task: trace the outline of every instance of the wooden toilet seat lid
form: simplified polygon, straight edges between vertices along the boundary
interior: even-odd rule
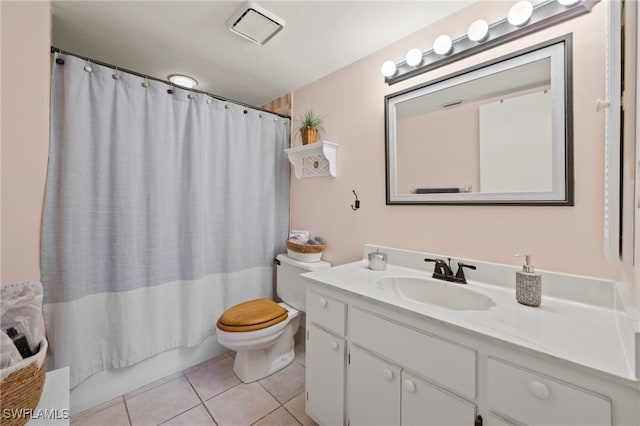
[[[288,317],[287,310],[282,306],[267,298],[262,298],[241,303],[230,308],[222,314],[217,323],[218,328],[225,331],[236,332],[252,331],[266,328],[283,321]]]

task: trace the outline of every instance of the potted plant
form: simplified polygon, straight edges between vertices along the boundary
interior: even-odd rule
[[[318,115],[311,110],[307,110],[306,112],[300,115],[298,120],[300,124],[297,129],[297,132],[299,132],[302,140],[303,145],[316,142],[319,132],[324,130],[322,126],[323,118]]]

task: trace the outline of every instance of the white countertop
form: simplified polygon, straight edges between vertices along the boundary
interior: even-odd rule
[[[616,311],[609,307],[589,304],[543,294],[541,307],[524,306],[516,302],[514,288],[477,282],[469,279],[465,288],[489,296],[496,304],[488,310],[453,310],[407,300],[391,291],[381,289],[375,282],[381,278],[398,276],[430,278],[431,272],[389,264],[386,271],[375,271],[368,269],[368,262],[360,261],[304,274],[311,281],[341,290],[406,311],[430,318],[539,353],[551,356],[614,378],[621,379],[635,387],[640,384],[625,353],[625,347],[617,331]]]

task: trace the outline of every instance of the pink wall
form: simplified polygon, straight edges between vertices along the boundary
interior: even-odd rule
[[[309,107],[325,115],[326,139],[339,144],[337,178],[326,177],[298,180],[292,177],[291,226],[295,229],[307,229],[326,238],[328,243],[325,259],[336,264],[358,260],[365,242],[517,265],[521,262],[513,258],[514,253],[532,252],[535,266],[544,269],[619,280],[621,267],[608,265],[603,253],[603,167],[604,113],[595,112],[595,101],[605,95],[605,55],[606,3],[599,3],[589,14],[443,67],[388,88],[380,73],[380,66],[385,59],[400,60],[408,49],[414,47],[426,48],[439,34],[446,33],[455,38],[465,33],[469,23],[479,18],[494,22],[506,16],[510,2],[480,1],[455,14],[293,93],[293,118]],[[575,207],[480,206],[385,206],[384,96],[403,89],[569,32],[574,33],[574,133]],[[352,211],[353,189],[357,191],[361,201],[361,210]]]
[[[48,1],[29,2],[13,1],[1,1],[0,5],[1,23],[1,166],[1,244],[0,283],[5,284],[22,281],[40,279],[40,228],[48,153],[49,129],[50,5]]]

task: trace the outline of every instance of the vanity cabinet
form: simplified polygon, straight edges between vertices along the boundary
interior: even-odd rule
[[[307,315],[306,382],[308,414],[321,425],[474,425],[480,415],[485,425],[499,426],[514,425],[617,425],[640,424],[640,397],[638,392],[567,365],[531,355],[482,335],[475,334],[356,295],[316,284],[309,284],[307,291]]]
[[[447,425],[474,424],[476,405],[463,398],[474,399],[476,392],[476,351],[437,336],[426,334],[356,306],[349,306],[347,302],[321,292],[307,290],[307,333],[306,366],[307,412],[322,425],[417,425],[428,424]]]
[[[460,396],[466,396],[471,399],[475,398],[476,351],[433,335],[427,334],[360,308],[349,306],[349,348],[348,379],[347,384],[348,418],[351,426],[376,424],[385,425],[473,425],[475,417],[475,405]],[[369,351],[391,360],[385,361]],[[452,390],[447,391],[429,381]]]

